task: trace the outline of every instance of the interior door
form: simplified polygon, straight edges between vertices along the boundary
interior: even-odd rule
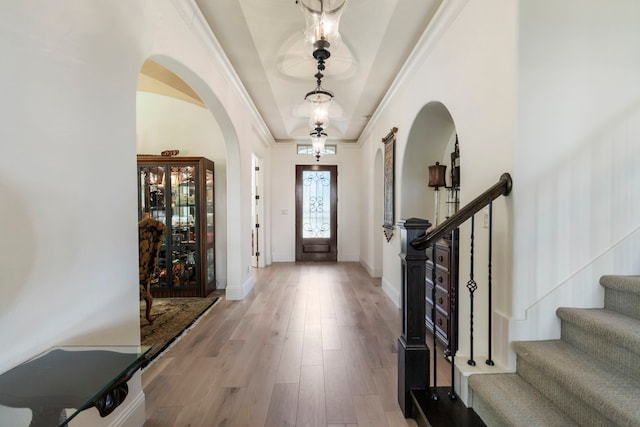
[[[319,165],[296,165],[296,261],[337,261],[337,166]]]

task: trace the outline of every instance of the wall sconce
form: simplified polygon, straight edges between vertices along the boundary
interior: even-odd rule
[[[451,187],[447,187],[447,218],[458,211],[459,205],[460,179],[460,158],[458,138],[456,134],[456,138],[454,150],[451,154]]]
[[[435,203],[434,212],[434,225],[437,226],[438,224],[439,200],[439,187],[443,187],[446,186],[446,165],[440,165],[438,161],[436,164],[428,167],[429,171],[429,187],[433,187],[435,196],[434,205]]]

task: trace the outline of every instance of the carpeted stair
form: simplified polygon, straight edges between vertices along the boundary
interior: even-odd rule
[[[517,356],[517,372],[513,374],[481,374],[469,376],[469,384],[473,392],[473,408],[488,426],[640,426],[640,276],[603,276],[599,282],[605,289],[605,308],[595,309],[559,308],[556,313],[561,320],[561,340],[514,342],[513,348]]]

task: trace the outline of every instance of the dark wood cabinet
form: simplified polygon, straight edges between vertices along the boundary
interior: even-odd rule
[[[214,162],[203,157],[175,157],[138,155],[139,219],[150,217],[154,218],[165,224],[166,230],[151,288],[153,297],[203,297],[215,289],[215,249]]]
[[[425,278],[426,292],[425,296],[426,304],[426,326],[428,331],[434,333],[434,320],[431,315],[435,300],[435,334],[437,338],[444,346],[446,355],[450,355],[457,347],[457,330],[455,334],[453,328],[457,327],[457,311],[455,307],[458,291],[458,248],[457,229],[449,238],[441,240],[432,249],[433,254],[427,262]]]

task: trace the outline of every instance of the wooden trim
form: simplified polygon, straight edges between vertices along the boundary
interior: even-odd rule
[[[512,186],[512,180],[510,174],[505,173],[500,177],[499,181],[453,215],[442,223],[432,231],[412,241],[410,245],[416,249],[423,250],[431,246],[466,221],[492,201],[500,196],[506,196],[511,192]]]

